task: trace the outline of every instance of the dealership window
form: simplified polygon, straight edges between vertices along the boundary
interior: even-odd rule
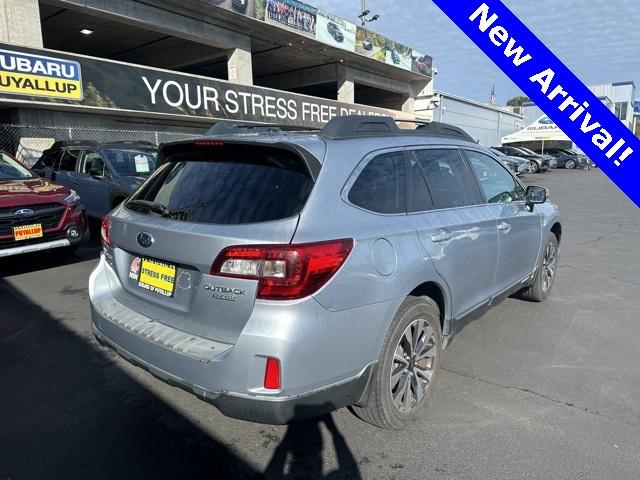
[[[628,109],[628,103],[626,102],[620,102],[615,104],[615,113],[617,118],[621,120],[625,120],[627,119]]]

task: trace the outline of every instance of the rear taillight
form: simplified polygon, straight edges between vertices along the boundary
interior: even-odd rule
[[[110,217],[107,215],[103,217],[101,225],[101,233],[102,245],[103,247],[108,246],[109,248],[112,244],[111,241],[110,230],[111,226]]]
[[[325,242],[293,245],[257,245],[229,247],[222,251],[213,263],[211,270],[212,275],[258,280],[257,298],[273,300],[286,300],[303,298],[317,292],[336,273],[346,260],[353,247],[353,239],[343,239]]]

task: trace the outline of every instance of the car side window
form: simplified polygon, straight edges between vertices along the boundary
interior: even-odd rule
[[[75,171],[78,159],[80,152],[79,150],[65,150],[62,155],[58,169],[58,170],[63,171]]]
[[[467,156],[483,193],[486,199],[487,203],[501,203],[525,200],[525,193],[523,188],[503,166],[497,161],[491,157],[480,152],[472,150],[464,150]]]
[[[416,158],[414,155],[410,155],[409,162],[407,189],[407,204],[408,212],[414,213],[417,212],[424,212],[432,210],[435,208],[426,184],[426,182]]]
[[[386,214],[405,213],[405,177],[404,154],[403,150],[378,155],[367,164],[354,183],[348,195],[349,201],[355,205],[373,212]]]
[[[105,164],[103,159],[97,152],[89,150],[84,150],[82,157],[80,172],[85,174],[103,176],[105,175]]]
[[[462,157],[457,149],[427,149],[414,151],[416,157],[423,170],[436,208],[443,209],[467,206],[476,204],[477,200],[473,185],[469,176]]]

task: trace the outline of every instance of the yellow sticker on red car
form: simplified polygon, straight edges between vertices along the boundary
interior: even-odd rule
[[[154,260],[148,259],[142,259],[140,267],[140,272],[138,280],[138,285],[143,288],[163,296],[172,297],[175,289],[176,270],[176,266]]]
[[[27,240],[31,239],[40,238],[44,235],[43,229],[41,224],[33,224],[24,226],[14,227],[13,232],[15,241]]]

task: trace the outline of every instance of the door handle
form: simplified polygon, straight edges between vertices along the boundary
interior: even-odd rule
[[[510,229],[511,231],[511,226],[509,223],[505,222],[501,222],[498,226],[498,230],[502,231],[505,234],[509,233]]]
[[[451,239],[453,234],[449,231],[445,229],[440,229],[437,233],[431,236],[431,241],[435,243],[445,242]]]

